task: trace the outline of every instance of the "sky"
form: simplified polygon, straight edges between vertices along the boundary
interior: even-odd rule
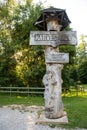
[[[86,35],[87,35],[87,0],[33,0],[34,3],[38,3],[40,1],[43,3],[45,8],[48,8],[49,6],[53,6],[57,8],[64,9],[65,9],[68,16],[71,22],[70,27],[73,28],[74,31],[77,31],[78,38],[81,34]]]
[[[78,37],[82,34],[87,36],[87,24],[86,26],[87,22],[87,13],[86,15],[87,11],[87,0],[33,0],[33,2],[34,4],[39,2],[41,1],[46,9],[47,8],[50,6],[53,6],[57,8],[64,9],[65,9],[68,16],[71,22],[70,27],[73,28],[74,31],[77,31],[77,35]],[[1,3],[1,1],[6,2],[6,0],[0,0]]]

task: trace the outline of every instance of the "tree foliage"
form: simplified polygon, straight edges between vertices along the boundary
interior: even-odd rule
[[[8,0],[8,1],[7,5],[0,7],[0,21],[1,19],[0,28],[1,26],[0,35],[0,81],[0,85],[3,86],[34,86],[39,87],[43,86],[42,81],[43,76],[45,73],[45,65],[44,58],[45,60],[44,53],[44,47],[40,46],[30,46],[29,43],[30,35],[30,31],[37,30],[33,24],[36,20],[38,17],[42,9],[43,9],[42,4],[42,3],[35,5],[32,4],[32,0],[26,0],[26,4],[19,4],[14,0]],[[75,75],[75,71],[73,69],[73,67],[75,63],[76,54],[76,50],[75,46],[62,45],[61,47],[60,45],[60,51],[62,52],[69,53],[69,63],[64,65],[63,71],[62,73],[63,83],[63,87],[69,87],[72,81],[73,77],[75,82],[76,80],[74,76]],[[66,30],[70,30],[69,26]]]
[[[29,85],[29,86],[33,85],[33,81],[34,82],[38,85],[42,82],[40,80],[43,74],[42,70],[45,70],[44,64],[43,61],[44,63],[43,53],[42,48],[40,47],[34,48],[36,47],[29,46],[29,34],[31,30],[36,30],[36,29],[33,25],[34,22],[37,18],[42,8],[41,4],[33,5],[32,5],[31,1],[26,1],[26,4],[24,5],[19,5],[12,0],[9,0],[6,6],[3,5],[0,9],[0,16],[1,22],[0,27],[1,25],[0,38],[0,44],[1,42],[0,52],[3,52],[1,53],[0,54],[0,85],[5,86],[11,86],[9,85],[16,86],[24,86]],[[38,74],[40,70],[41,74],[41,75]],[[38,81],[37,78],[36,78],[38,75]]]
[[[79,75],[79,80],[82,82],[80,83],[87,84],[87,60],[83,62],[79,65],[78,73]]]
[[[87,49],[86,51],[87,43],[87,38],[86,40],[87,37],[83,35],[81,35],[80,38],[80,43],[77,49],[77,59],[76,57],[77,63],[78,76],[78,80],[82,82],[80,83],[87,83]]]

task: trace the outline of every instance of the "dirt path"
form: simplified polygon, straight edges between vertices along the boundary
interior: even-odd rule
[[[37,119],[38,115],[38,112],[43,109],[43,107],[33,106],[27,107],[23,106],[11,105],[13,106],[8,106],[0,107],[0,130],[65,130],[67,129],[56,128],[58,127],[53,128],[49,127],[51,126],[45,125],[36,124]],[[81,130],[83,129],[79,129],[77,130]]]

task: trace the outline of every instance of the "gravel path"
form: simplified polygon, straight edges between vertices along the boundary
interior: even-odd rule
[[[36,124],[36,123],[38,116],[38,111],[40,111],[44,108],[43,107],[33,106],[27,107],[23,106],[11,105],[13,106],[8,106],[0,107],[0,130],[65,130],[67,129],[62,129],[57,127],[53,128],[52,128],[48,125],[44,125]],[[84,129],[77,129],[80,130],[86,130]]]

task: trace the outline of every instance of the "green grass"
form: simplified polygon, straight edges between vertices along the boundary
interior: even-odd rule
[[[69,93],[64,96],[63,95],[63,100],[65,111],[67,112],[68,116],[69,123],[66,125],[57,125],[58,127],[60,126],[68,129],[69,130],[72,128],[76,128],[76,127],[80,128],[84,128],[87,129],[87,95],[86,91],[85,93],[80,93],[82,92],[78,93],[78,96],[76,96],[76,93]],[[21,104],[29,106],[32,105],[44,105],[44,101],[43,97],[39,96],[40,97],[34,96],[25,97],[17,96],[1,95],[0,96],[0,106],[6,105],[17,104]]]
[[[67,111],[69,123],[68,125],[63,125],[67,128],[73,128],[77,127],[82,128],[86,128],[87,130],[87,95],[82,94],[81,96],[81,94],[78,96],[69,96],[63,97],[63,101],[65,106],[65,110]]]
[[[25,96],[19,96],[13,95],[15,96],[4,95],[0,95],[0,106],[9,105],[16,104],[20,105],[23,104],[27,106],[30,105],[28,106],[33,105],[44,105],[44,101],[43,97],[31,96],[23,97]]]

